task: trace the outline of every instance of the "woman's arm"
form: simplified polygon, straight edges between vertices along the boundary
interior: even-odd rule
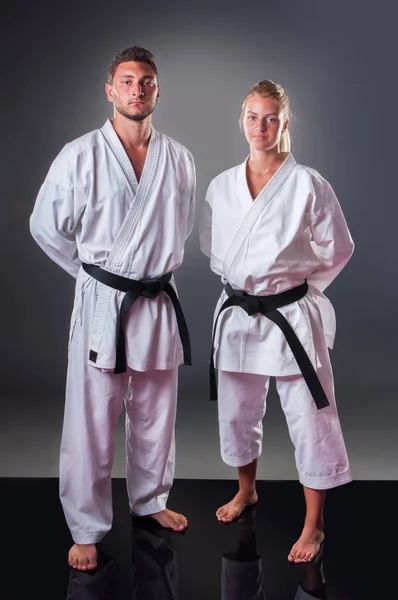
[[[319,266],[308,279],[308,283],[316,287],[322,293],[348,262],[354,250],[354,244],[340,205],[332,188],[326,180],[316,178],[314,182],[314,192],[310,210],[307,216],[312,237],[311,246],[319,261]]]

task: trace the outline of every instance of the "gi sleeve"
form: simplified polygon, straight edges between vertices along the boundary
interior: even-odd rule
[[[200,248],[203,253],[210,258],[210,268],[214,273],[223,277],[223,264],[214,254],[214,248],[212,247],[212,243],[213,221],[215,217],[213,209],[214,185],[214,179],[208,187],[204,204],[202,208],[202,212],[199,227]]]
[[[199,231],[200,249],[207,257],[211,258],[212,234],[212,203],[211,184],[207,191],[205,201],[201,211],[199,226]]]
[[[191,172],[191,185],[189,203],[189,209],[187,225],[187,231],[186,238],[188,238],[192,231],[194,222],[195,210],[195,204],[196,182],[196,173],[194,160],[192,155],[189,152],[189,157]]]
[[[74,190],[72,186],[72,177],[68,177],[67,166],[62,159],[62,152],[53,163],[47,176],[39,191],[30,220],[30,230],[33,237],[42,250],[57,264],[76,278],[81,265],[76,244],[75,233],[79,223],[80,216],[75,208],[74,195]]]
[[[311,198],[310,209],[307,215],[310,230],[312,238],[311,243],[312,248],[319,261],[319,265],[308,279],[308,283],[312,285],[322,292],[326,289],[347,263],[354,251],[354,244],[340,205],[332,188],[327,181],[318,176],[313,182],[313,193]]]

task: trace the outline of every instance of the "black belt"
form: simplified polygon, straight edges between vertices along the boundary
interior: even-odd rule
[[[126,371],[126,365],[125,342],[123,330],[123,317],[126,312],[139,297],[155,298],[164,292],[168,295],[173,305],[176,316],[179,333],[182,343],[184,359],[184,364],[191,365],[191,353],[189,333],[181,305],[173,287],[169,282],[173,273],[168,273],[159,278],[137,281],[107,271],[98,266],[83,263],[82,267],[89,275],[98,281],[114,289],[125,292],[118,316],[118,330],[116,346],[116,362],[114,371],[115,375]],[[97,359],[97,352],[90,350],[90,354],[89,359],[95,363]]]
[[[282,331],[311,393],[318,409],[324,408],[330,404],[322,387],[315,370],[305,350],[288,321],[277,309],[297,301],[306,295],[308,288],[307,282],[301,285],[276,295],[264,296],[249,295],[245,292],[234,290],[228,283],[225,288],[228,298],[222,305],[215,320],[210,361],[210,394],[211,400],[217,400],[217,388],[214,363],[214,343],[217,325],[220,314],[227,308],[233,306],[239,306],[250,316],[257,314],[262,314],[276,324]]]

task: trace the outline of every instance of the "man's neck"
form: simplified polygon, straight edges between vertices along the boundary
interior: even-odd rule
[[[134,121],[116,113],[112,121],[112,124],[118,136],[122,142],[125,148],[129,148],[142,149],[148,146],[152,130],[151,116],[141,121]]]

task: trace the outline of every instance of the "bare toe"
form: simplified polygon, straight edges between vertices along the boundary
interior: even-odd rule
[[[220,520],[226,515],[225,507],[221,507],[217,510],[216,515],[219,521]]]
[[[225,505],[221,507],[216,511],[216,515],[219,521],[226,523],[228,523],[238,518],[245,509],[257,503],[258,499],[257,494],[254,490],[248,493],[239,491],[236,495],[230,502]]]
[[[89,569],[95,569],[97,566],[97,550],[95,544],[74,544],[69,552],[68,559],[68,563],[71,567],[81,571],[85,571]]]
[[[186,518],[181,515],[181,518],[178,519],[176,518],[173,519],[174,527],[173,525],[174,530],[181,530],[185,529],[188,525],[188,522]]]
[[[315,555],[312,553],[306,553],[303,559],[304,562],[310,562],[314,559]]]
[[[159,523],[162,527],[176,531],[181,531],[185,530],[188,526],[188,522],[187,518],[183,515],[175,512],[168,509],[163,510],[149,516]]]
[[[291,550],[288,556],[289,562],[300,563],[308,563],[313,561],[320,552],[324,539],[323,531],[316,529],[312,529],[304,528],[300,537]]]
[[[79,569],[83,571],[87,570],[87,560],[84,558],[80,558],[79,561]]]
[[[292,547],[288,556],[288,560],[291,562],[295,562],[297,554],[296,548],[296,544],[295,543]]]

